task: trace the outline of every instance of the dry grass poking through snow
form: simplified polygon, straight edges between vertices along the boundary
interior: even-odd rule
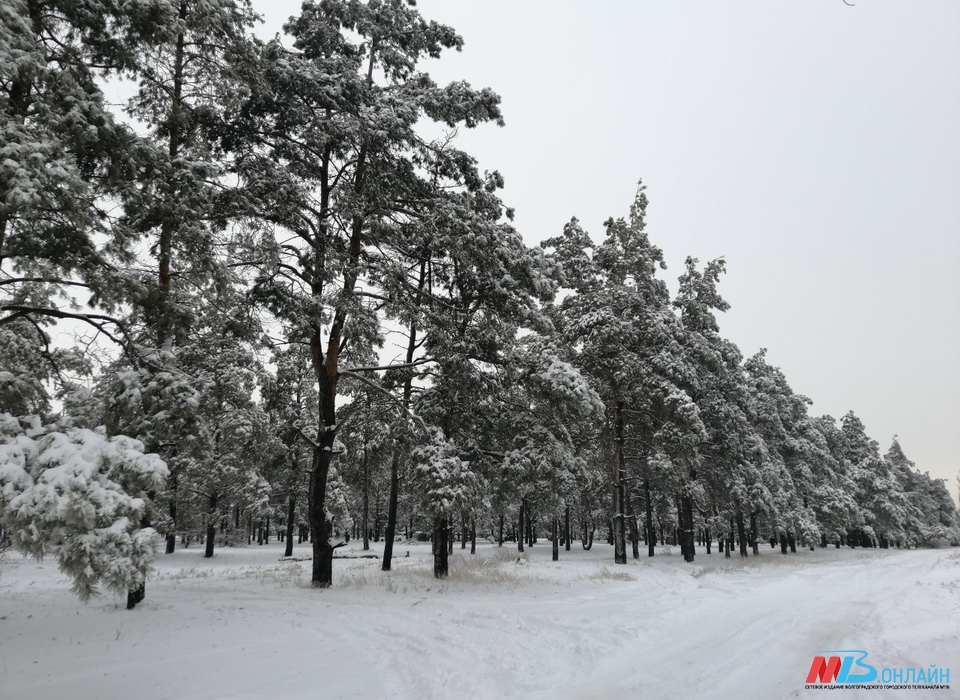
[[[635,581],[637,577],[626,571],[611,570],[604,564],[600,564],[597,571],[587,576],[588,579],[603,582],[608,582],[617,581],[624,582]]]
[[[334,587],[378,586],[389,592],[404,593],[437,590],[444,593],[454,587],[458,589],[480,586],[501,587],[512,590],[531,583],[543,584],[568,585],[568,583],[537,575],[525,557],[506,551],[499,551],[483,555],[453,554],[449,560],[449,576],[441,581],[433,576],[432,559],[407,561],[403,558],[394,559],[392,572],[379,571],[379,561],[350,564],[335,580]]]
[[[253,566],[233,567],[218,569],[196,567],[182,568],[176,571],[162,572],[155,574],[152,580],[159,582],[169,582],[175,584],[204,580],[216,582],[221,581],[255,581],[265,585],[277,585],[281,587],[301,585],[304,574],[304,570],[298,565],[289,563],[275,566]]]

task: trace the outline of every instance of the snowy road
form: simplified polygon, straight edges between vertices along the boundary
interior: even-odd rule
[[[864,649],[878,667],[950,668],[960,674],[960,553],[956,550],[898,551],[830,549],[785,556],[771,549],[745,561],[700,553],[692,566],[670,554],[614,567],[609,547],[573,551],[552,563],[548,546],[537,546],[518,564],[513,551],[482,547],[476,556],[455,557],[451,580],[440,585],[430,577],[427,547],[414,545],[390,576],[379,573],[377,560],[336,561],[337,587],[323,592],[306,588],[306,563],[278,563],[278,546],[223,551],[214,561],[204,561],[196,549],[162,557],[143,608],[127,613],[117,600],[105,598],[85,606],[75,601],[53,566],[9,556],[0,565],[0,697],[22,700],[57,698],[334,699],[535,698],[816,698],[826,691],[803,689],[813,656],[822,649]],[[908,699],[952,697],[953,689],[893,691]],[[844,691],[844,699],[886,697],[883,691]]]

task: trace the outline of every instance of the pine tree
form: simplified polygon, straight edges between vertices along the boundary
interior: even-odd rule
[[[351,368],[350,359],[368,356],[379,340],[382,276],[395,260],[407,260],[404,221],[429,215],[435,191],[416,170],[421,158],[431,158],[429,146],[414,128],[422,116],[455,127],[500,119],[497,96],[487,90],[475,91],[462,82],[440,88],[416,68],[420,59],[463,44],[451,28],[424,20],[408,4],[394,0],[381,3],[309,2],[286,28],[296,41],[292,50],[272,41],[254,72],[252,93],[235,121],[235,142],[248,144],[236,167],[251,196],[250,216],[277,228],[277,238],[257,250],[257,259],[267,259],[255,288],[255,297],[300,336],[307,338],[319,391],[318,436],[311,469],[310,520],[314,550],[312,580],[315,586],[328,587],[332,579],[332,541],[326,506],[328,478],[337,430],[337,385]],[[459,152],[447,159],[449,178],[467,178],[477,186],[473,161]]]
[[[643,463],[652,455],[651,435],[668,422],[661,409],[664,403],[673,401],[673,414],[690,416],[695,436],[698,431],[689,396],[677,384],[680,362],[677,321],[669,307],[669,296],[664,282],[655,277],[657,267],[663,267],[661,250],[651,244],[644,227],[648,200],[641,184],[631,208],[629,219],[610,219],[605,223],[606,237],[600,245],[594,244],[575,218],[566,225],[561,236],[544,241],[543,246],[551,250],[549,258],[560,265],[562,283],[574,292],[564,298],[555,316],[563,340],[578,346],[576,365],[592,382],[608,407],[608,438],[611,450],[610,486],[613,494],[615,562],[626,563],[629,463]],[[659,404],[658,416],[651,416],[650,404]]]
[[[140,525],[150,516],[149,492],[159,488],[166,476],[166,467],[156,454],[144,454],[143,443],[124,436],[107,438],[104,432],[56,424],[42,424],[39,418],[21,419],[0,412],[0,522],[10,535],[16,548],[33,557],[55,556],[61,571],[73,579],[73,591],[84,601],[95,595],[100,584],[119,594],[141,587],[155,553],[155,530]]]

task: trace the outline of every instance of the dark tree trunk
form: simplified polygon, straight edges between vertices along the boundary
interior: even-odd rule
[[[570,507],[566,505],[565,512],[565,522],[564,527],[565,537],[564,542],[566,551],[570,551],[571,547],[571,538],[570,513]]]
[[[780,533],[779,539],[780,543],[781,553],[786,555],[788,550],[788,545],[787,538],[785,533]]]
[[[552,535],[552,561],[558,561],[559,557],[559,517],[554,516],[553,520]]]
[[[693,562],[695,557],[694,530],[692,506],[692,498],[688,495],[684,495],[680,498],[682,519],[680,536],[683,542],[682,552],[683,551],[685,562]]]
[[[519,522],[518,529],[519,527],[518,535],[516,539],[518,547],[518,552],[524,552],[524,538],[523,534],[524,530],[525,510],[526,506],[526,499],[523,498],[520,505],[518,518]]]
[[[791,553],[796,553],[796,541],[794,536],[792,533],[788,533],[787,537],[790,550]]]
[[[467,519],[465,514],[461,514],[460,528],[461,538],[461,549],[464,550],[466,549],[467,535]]]
[[[206,530],[206,541],[204,558],[213,558],[216,530],[215,526],[216,518],[216,511],[218,500],[217,494],[210,494],[208,502],[208,516]]]
[[[321,588],[326,588],[332,585],[332,571],[333,547],[330,541],[330,525],[326,516],[326,490],[333,445],[333,431],[325,430],[320,437],[321,443],[314,450],[310,484],[310,498],[308,514],[312,547],[312,563],[311,586]]]
[[[395,444],[391,462],[390,485],[386,538],[382,566],[382,571],[391,571],[392,562],[393,544],[396,538],[400,479],[400,463],[401,451],[404,446],[404,438],[400,437]],[[406,350],[405,362],[409,364],[413,362],[418,345],[417,338],[417,326],[415,321],[411,321],[408,328],[408,346]],[[412,394],[413,377],[410,373],[404,381],[402,404],[405,410],[409,408]],[[421,294],[427,279],[427,268],[425,259],[420,261],[417,301],[418,305],[422,298]],[[408,539],[412,536],[412,517],[406,535]]]
[[[629,485],[627,485],[627,495],[626,500],[630,539],[632,550],[632,559],[640,559],[639,550],[639,533],[637,520],[633,503],[632,493],[630,492]]]
[[[502,513],[499,518],[498,544],[498,547],[502,547],[504,540],[504,521],[505,517]]]
[[[739,541],[739,549],[741,557],[748,557],[747,545],[748,545],[744,519],[742,511],[738,508],[736,517],[737,521],[737,526]]]
[[[755,555],[759,555],[759,551],[757,535],[756,513],[751,513],[750,520],[750,542],[752,549],[752,553]]]
[[[433,538],[434,576],[439,579],[447,577],[449,572],[449,545],[452,540],[449,541],[449,527],[446,517],[440,516],[435,519]]]
[[[370,488],[369,469],[367,451],[364,447],[362,461],[362,482],[363,486],[362,499],[362,519],[363,541],[363,551],[368,551],[370,548],[369,523],[369,504],[370,496],[369,492]]]
[[[177,505],[177,490],[178,482],[175,469],[171,469],[168,481],[170,492],[169,512],[170,520],[170,530],[166,536],[166,542],[165,553],[170,554],[175,552],[178,514]]]
[[[476,554],[476,528],[475,519],[471,519],[470,526],[471,550],[471,554]]]
[[[595,529],[592,527],[588,530],[587,523],[584,521],[582,529],[581,542],[584,550],[589,551],[592,547]]]
[[[712,542],[710,533],[709,528],[704,528],[704,535],[706,550],[706,554],[711,554],[711,550]]]
[[[647,541],[648,553],[648,557],[655,557],[656,536],[653,527],[652,504],[649,478],[644,478],[644,484],[645,500]],[[644,466],[646,466],[646,458],[644,458]]]
[[[583,549],[588,551],[591,549],[593,541],[594,528],[591,527],[588,532],[588,523],[585,519],[581,521],[580,536],[581,542]]]
[[[615,564],[626,564],[625,502],[626,476],[624,445],[625,435],[624,403],[620,397],[618,384],[615,378],[611,376],[610,381],[614,411],[615,427],[615,438],[614,445],[616,456],[616,473],[614,481],[614,504],[616,512],[614,519],[614,532]]]
[[[390,487],[388,510],[384,549],[382,564],[382,571],[391,571],[394,542],[396,538],[396,530],[398,514],[399,488],[399,466],[400,458],[398,444],[394,449],[391,462]]]
[[[296,495],[292,492],[288,497],[285,548],[284,556],[288,557],[292,556],[293,550],[293,533],[295,524],[296,504]]]
[[[136,589],[127,592],[127,600],[126,609],[128,610],[132,609],[145,598],[145,583],[141,585]]]
[[[269,544],[270,538],[270,518],[271,517],[267,516],[265,521],[264,536],[264,544]]]

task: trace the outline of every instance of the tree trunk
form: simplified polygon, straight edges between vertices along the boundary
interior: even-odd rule
[[[498,546],[499,547],[503,547],[504,537],[504,516],[502,513],[499,518]]]
[[[569,552],[571,548],[571,538],[570,513],[570,507],[566,505],[565,512],[565,523],[564,527],[565,537],[565,550]]]
[[[391,571],[394,542],[396,538],[396,529],[398,513],[399,489],[399,477],[400,445],[395,445],[391,462],[390,487],[387,521],[382,566],[383,571]]]
[[[435,578],[441,579],[447,577],[449,573],[449,529],[448,522],[445,516],[438,516],[435,520],[433,538],[434,574]]]
[[[792,533],[788,533],[787,536],[788,543],[791,553],[796,553],[796,541],[794,536]]]
[[[169,512],[170,518],[170,530],[166,536],[166,542],[165,553],[170,554],[175,552],[178,514],[177,507],[177,489],[178,483],[175,469],[171,469],[168,481],[168,485],[170,492]]]
[[[332,454],[333,431],[325,431],[320,436],[321,444],[314,448],[310,482],[308,516],[312,546],[312,563],[311,586],[321,588],[326,588],[332,585],[332,568],[333,548],[330,541],[330,524],[326,516],[326,488]]]
[[[781,532],[779,536],[780,545],[782,554],[787,554],[787,546],[788,546],[786,534]]]
[[[750,542],[752,549],[752,553],[755,555],[759,555],[759,550],[757,536],[756,513],[751,513],[750,520]]]
[[[739,542],[739,548],[741,557],[748,557],[747,546],[747,539],[745,525],[742,511],[738,507],[737,512],[737,523]]]
[[[653,528],[653,519],[650,483],[649,478],[644,478],[645,509],[647,537],[648,557],[655,556],[656,535]],[[644,457],[644,466],[646,472],[646,457]]]
[[[460,527],[461,539],[461,549],[464,550],[466,549],[467,535],[467,520],[466,516],[463,512],[461,515]]]
[[[518,517],[519,525],[519,530],[517,538],[516,538],[518,546],[518,552],[524,552],[524,523],[525,517],[526,499],[523,498],[520,505]]]
[[[127,600],[126,609],[128,610],[132,609],[145,598],[145,583],[141,585],[136,589],[127,592]]]
[[[559,557],[559,518],[554,515],[552,530],[552,561],[558,561]]]
[[[370,549],[369,534],[369,492],[370,488],[369,469],[368,459],[366,447],[364,447],[362,461],[362,482],[363,486],[362,501],[362,511],[363,551],[367,551]]]
[[[616,472],[614,482],[614,504],[616,512],[614,519],[614,542],[615,564],[627,564],[626,550],[625,511],[626,472],[624,447],[625,435],[624,403],[620,397],[618,384],[615,377],[611,377],[610,382],[614,412],[615,426],[615,436],[614,445],[616,457]]]
[[[626,491],[626,506],[632,552],[632,559],[640,559],[639,550],[639,536],[638,525],[634,507],[632,493],[629,488],[629,484],[627,484]]]
[[[695,557],[694,528],[692,506],[692,498],[688,495],[684,495],[680,498],[682,511],[681,532],[681,536],[685,544],[684,551],[684,558],[686,562],[693,562]]]
[[[470,553],[475,555],[476,551],[476,528],[475,519],[471,518],[470,525],[471,549]]]
[[[286,529],[285,549],[284,556],[291,557],[293,552],[293,533],[295,524],[296,504],[296,495],[292,492],[288,497],[288,503]]]
[[[214,553],[214,549],[216,530],[215,525],[216,515],[216,511],[218,500],[217,494],[210,494],[208,502],[208,517],[206,529],[206,541],[204,558],[212,558]]]

